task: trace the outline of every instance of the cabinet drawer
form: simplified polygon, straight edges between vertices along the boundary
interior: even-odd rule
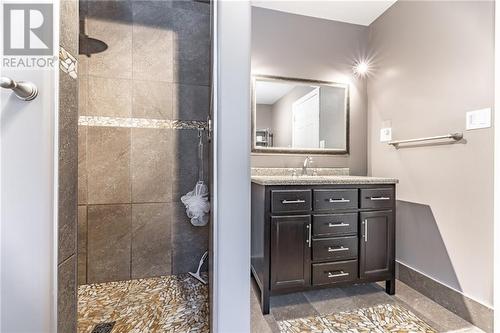
[[[358,213],[348,213],[346,214],[336,214],[314,215],[313,218],[313,236],[339,236],[352,234],[356,234],[358,230]]]
[[[302,212],[311,210],[311,190],[273,190],[271,193],[271,210],[273,213],[284,212]]]
[[[319,211],[325,210],[346,209],[352,209],[358,208],[358,189],[349,189],[327,190],[319,189],[317,190],[313,190],[314,202],[314,210]]]
[[[391,188],[376,188],[374,189],[361,189],[361,208],[376,208],[374,209],[383,208],[389,208],[393,207],[394,203],[394,190]]]
[[[356,259],[351,261],[347,261],[331,263],[312,264],[312,282],[313,286],[332,284],[341,282],[345,282],[352,281],[357,279],[358,271],[358,263]]]
[[[323,239],[314,239],[312,245],[312,256],[313,260],[339,260],[356,259],[358,254],[358,236],[352,236],[350,237],[343,237]]]

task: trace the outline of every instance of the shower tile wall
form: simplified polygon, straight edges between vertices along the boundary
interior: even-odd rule
[[[80,97],[79,116],[98,120],[90,122],[80,121],[79,131],[78,224],[78,283],[82,284],[183,273],[196,268],[199,259],[208,246],[208,227],[195,228],[190,224],[179,197],[191,190],[198,180],[197,152],[198,146],[198,130],[174,121],[206,121],[209,112],[210,24],[210,4],[187,1],[94,1],[80,2],[80,29],[86,36],[105,42],[108,47],[104,52],[94,53],[97,44],[85,39],[81,52],[91,56],[80,55]],[[149,126],[145,119],[168,125],[172,120],[177,126]],[[204,167],[207,175],[208,155],[206,148]]]
[[[59,52],[60,56],[59,87],[59,128],[58,177],[59,186],[58,193],[58,237],[57,316],[57,332],[76,332],[77,310],[76,306],[77,300],[77,173],[76,163],[78,144],[77,140],[78,108],[78,87],[76,58],[78,54],[78,0],[62,0],[60,4],[60,47]]]

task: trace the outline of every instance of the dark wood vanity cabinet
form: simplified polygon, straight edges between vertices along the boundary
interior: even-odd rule
[[[381,281],[386,281],[386,291],[394,295],[395,263],[395,184],[351,185],[310,185],[291,186],[263,185],[252,183],[252,248],[251,269],[261,292],[261,304],[263,313],[269,313],[269,297],[273,295],[318,288],[332,287],[351,284]]]
[[[359,273],[361,278],[383,279],[390,275],[394,258],[391,254],[394,252],[394,222],[392,209],[386,211],[364,212],[360,212],[361,227],[363,231],[361,236],[360,245],[360,269]]]
[[[271,275],[271,289],[276,290],[308,286],[310,277],[310,263],[311,249],[308,245],[308,233],[311,223],[311,219],[309,215],[299,215],[297,216],[275,216],[271,217],[271,248],[273,249],[270,260],[273,271]]]

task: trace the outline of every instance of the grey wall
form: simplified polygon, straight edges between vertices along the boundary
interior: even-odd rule
[[[369,173],[374,176],[387,176],[399,178],[398,203],[397,260],[488,306],[492,306],[493,298],[493,128],[464,132],[466,144],[422,146],[397,150],[378,141],[379,131],[384,121],[392,121],[393,137],[400,139],[437,135],[464,130],[466,111],[493,106],[494,90],[494,7],[493,2],[463,1],[459,2],[428,1],[399,1],[370,26],[370,45],[376,56],[374,61],[375,73],[368,83],[369,109]]]
[[[257,104],[256,107],[256,126],[258,129],[269,128],[273,129],[272,118],[272,107],[271,105],[263,104]]]
[[[352,76],[352,66],[355,61],[364,55],[367,43],[368,27],[279,12],[267,9],[252,7],[252,74],[271,75],[348,83],[350,87],[351,114],[350,119],[350,154],[341,156],[315,156],[315,166],[334,167],[349,167],[352,175],[366,175],[367,170],[366,117],[366,85],[364,79],[357,79]],[[252,154],[252,166],[259,167],[297,167],[303,162],[304,156],[298,155],[274,155]]]
[[[274,147],[292,147],[292,129],[293,125],[292,120],[292,104],[300,98],[313,90],[313,88],[304,86],[297,86],[290,91],[273,104],[272,109],[272,116],[274,140]]]
[[[109,117],[107,121],[81,122],[79,128],[79,184],[78,188],[79,240],[79,283],[92,283],[184,273],[197,267],[198,261],[208,246],[208,227],[194,227],[190,223],[179,197],[193,189],[198,179],[198,166],[197,155],[198,143],[197,130],[190,126],[207,118],[210,100],[210,8],[209,4],[191,1],[81,1],[82,32],[107,44],[109,48],[103,52],[80,57],[80,98],[79,113],[81,117]],[[161,125],[175,119],[180,126],[172,127]],[[83,44],[84,52],[91,51],[92,44]]]

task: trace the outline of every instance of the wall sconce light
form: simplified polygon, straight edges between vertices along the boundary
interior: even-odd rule
[[[361,77],[365,77],[369,74],[370,70],[370,65],[368,61],[364,60],[361,60],[357,62],[356,63],[353,67],[353,72],[356,76]]]

